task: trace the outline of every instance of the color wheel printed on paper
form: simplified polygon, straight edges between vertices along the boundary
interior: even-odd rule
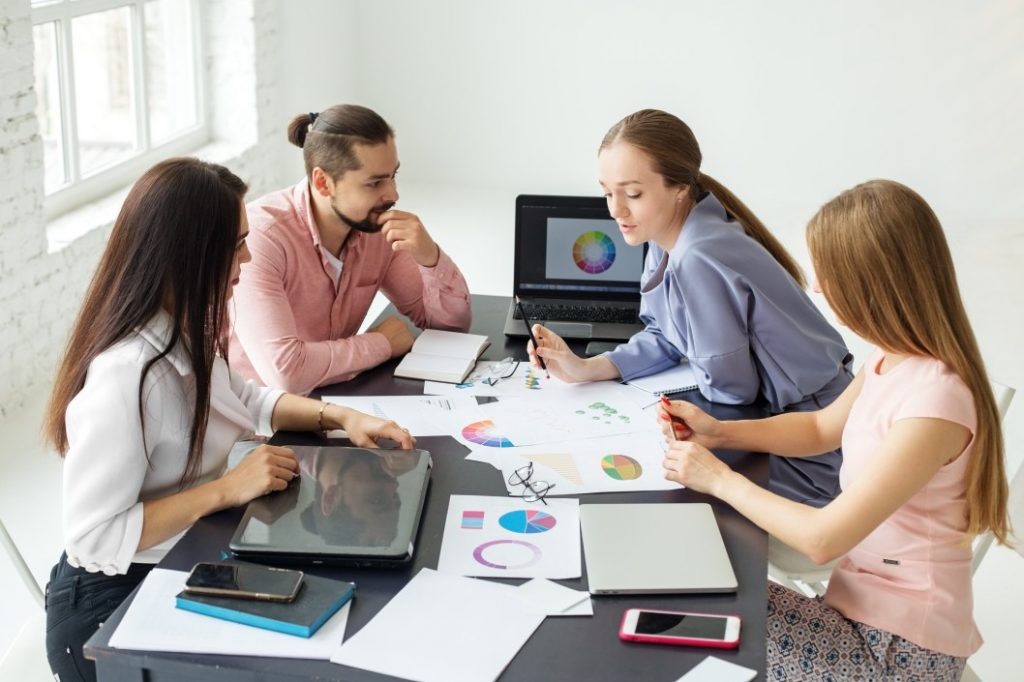
[[[494,424],[491,420],[483,420],[466,425],[462,430],[462,436],[467,440],[471,442],[489,447],[514,447],[514,445],[507,437],[496,433],[496,428]]]
[[[625,455],[615,454],[602,457],[601,462],[601,467],[605,474],[614,479],[623,481],[634,480],[640,477],[642,473],[642,467],[638,461]]]
[[[572,248],[573,260],[579,269],[590,274],[599,274],[609,269],[614,262],[616,255],[615,245],[611,238],[603,232],[594,230],[583,233],[576,240]]]

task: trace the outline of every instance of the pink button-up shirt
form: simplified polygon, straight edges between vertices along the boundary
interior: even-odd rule
[[[850,619],[891,632],[928,649],[952,656],[968,657],[980,647],[982,640],[972,616],[971,549],[966,532],[967,467],[972,453],[970,445],[959,457],[939,469],[929,482],[843,558],[832,573],[825,601]],[[973,396],[962,380],[939,360],[912,356],[882,375],[876,372],[884,354],[876,350],[866,362],[864,386],[849,415],[842,441],[844,457],[839,481],[847,489],[878,452],[882,440],[896,421],[911,418],[942,419],[965,426],[974,435],[977,423]]]
[[[232,369],[265,385],[304,395],[317,387],[346,380],[391,358],[391,347],[385,336],[379,333],[356,334],[376,293],[380,291],[419,327],[461,331],[468,330],[471,315],[468,287],[456,264],[442,251],[436,267],[420,267],[408,253],[393,252],[382,234],[350,233],[342,254],[344,266],[337,286],[332,268],[322,250],[320,236],[311,211],[308,183],[304,180],[293,186],[262,197],[247,205],[250,232],[247,242],[253,259],[242,266],[239,284],[234,289],[229,357]]]

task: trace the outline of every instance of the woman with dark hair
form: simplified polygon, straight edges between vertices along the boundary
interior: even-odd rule
[[[552,374],[568,382],[621,378],[628,380],[660,372],[687,359],[694,369],[700,393],[710,401],[744,405],[762,399],[772,414],[817,409],[832,402],[850,382],[852,358],[839,334],[831,327],[804,291],[804,277],[793,258],[742,200],[701,170],[702,155],[694,134],[682,120],[666,112],[647,109],[629,115],[610,128],[599,147],[599,181],[625,241],[633,246],[648,242],[649,249],[641,284],[641,318],[647,327],[613,351],[588,359],[578,358],[558,335],[539,325],[534,330],[540,348],[529,352],[542,356]],[[771,489],[793,500],[817,506],[827,504],[838,492],[839,451],[799,460],[771,457]]]
[[[95,679],[94,665],[82,657],[82,644],[198,518],[286,487],[298,471],[290,449],[265,445],[256,448],[235,468],[225,473],[228,455],[235,442],[259,431],[344,429],[357,445],[372,446],[385,437],[411,448],[413,439],[395,424],[345,408],[256,386],[229,370],[224,349],[226,309],[242,263],[248,260],[245,183],[224,167],[187,158],[165,160],[145,173],[128,193],[91,284],[58,371],[45,427],[47,437],[65,459],[63,475],[64,554],[53,568],[47,588],[47,650],[51,668],[63,682]]]

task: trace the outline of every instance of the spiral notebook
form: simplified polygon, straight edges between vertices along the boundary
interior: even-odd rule
[[[676,393],[699,389],[694,368],[689,362],[685,361],[669,369],[659,373],[638,378],[626,383],[654,395]]]

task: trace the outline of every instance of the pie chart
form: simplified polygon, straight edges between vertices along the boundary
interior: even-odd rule
[[[625,455],[615,454],[603,456],[601,460],[601,465],[603,472],[613,479],[626,481],[638,479],[642,472],[642,467],[638,461]]]
[[[616,253],[615,245],[611,238],[603,232],[594,230],[581,234],[576,240],[572,248],[573,260],[579,269],[590,274],[599,274],[609,269],[615,261]]]
[[[474,443],[490,447],[514,447],[513,443],[506,437],[497,433],[494,423],[490,420],[483,420],[466,425],[462,430],[462,436],[467,440]]]
[[[549,513],[537,510],[516,510],[502,515],[499,519],[499,525],[511,532],[524,534],[543,533],[553,528],[556,524],[556,518]]]

